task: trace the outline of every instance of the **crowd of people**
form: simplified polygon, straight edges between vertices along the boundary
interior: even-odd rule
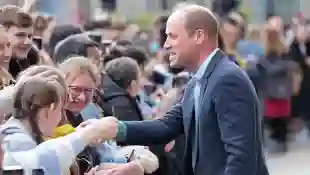
[[[26,3],[24,7],[5,5],[0,8],[0,114],[3,158],[1,167],[5,171],[23,171],[28,172],[42,171],[46,174],[131,175],[147,174],[160,175],[177,175],[184,174],[182,167],[182,158],[185,150],[185,140],[183,135],[169,143],[131,146],[127,142],[111,140],[118,134],[114,129],[119,121],[139,121],[161,119],[177,100],[181,100],[185,88],[192,75],[181,67],[170,67],[169,52],[165,49],[167,16],[159,16],[151,31],[142,30],[137,25],[118,22],[108,19],[104,20],[88,21],[83,25],[58,25],[52,17],[35,14],[29,11],[31,5]],[[217,17],[220,24],[218,42],[218,46],[232,61],[243,69],[252,82],[260,101],[260,115],[268,131],[265,136],[271,138],[272,144],[265,144],[270,152],[286,152],[291,133],[296,134],[303,128],[310,128],[310,111],[306,103],[310,99],[308,75],[310,77],[310,32],[306,19],[301,16],[295,17],[290,25],[284,25],[280,17],[271,15],[263,26],[250,26],[241,13],[232,12],[227,15]]]

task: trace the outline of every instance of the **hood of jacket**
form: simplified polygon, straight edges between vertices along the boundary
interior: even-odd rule
[[[67,59],[68,57],[73,56],[87,56],[87,54],[86,50],[88,47],[97,46],[96,42],[95,42],[89,38],[87,34],[83,33],[84,34],[78,34],[70,36],[63,40],[59,42],[56,46],[54,51],[53,58],[54,59],[56,63],[60,63]]]

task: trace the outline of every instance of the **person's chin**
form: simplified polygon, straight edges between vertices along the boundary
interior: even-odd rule
[[[9,68],[9,62],[3,62],[5,63],[1,63],[0,66],[2,68],[6,70],[10,69]]]
[[[74,112],[75,113],[79,113],[87,106],[84,104],[74,104],[73,106],[72,104],[70,111]]]
[[[173,68],[175,68],[179,66],[179,62],[177,57],[171,57],[169,58],[170,66]]]
[[[28,58],[27,57],[28,53],[20,52],[21,53],[16,53],[15,56],[15,58],[20,60]]]

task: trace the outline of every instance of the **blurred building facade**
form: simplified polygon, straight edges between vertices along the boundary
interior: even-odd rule
[[[38,0],[35,9],[55,16],[59,23],[78,22],[82,19],[86,18],[90,18],[95,15],[96,9],[103,7],[101,1],[106,2],[105,6],[111,8],[108,3],[115,1],[115,9],[117,13],[128,18],[129,18],[150,13],[156,14],[172,8],[176,4],[182,2],[193,2],[211,7],[213,0],[86,0]],[[306,17],[310,17],[310,12],[307,7],[310,7],[310,0],[241,0],[241,9],[249,18],[249,22],[259,24],[264,22],[268,14],[278,15],[284,18],[286,22],[290,22],[291,18],[298,12],[302,12]],[[9,4],[23,4],[24,0],[0,0],[0,5]]]
[[[268,15],[277,15],[282,17],[286,22],[290,22],[293,16],[298,12],[302,12],[306,17],[310,17],[310,11],[306,8],[310,7],[310,0],[239,0],[240,2],[241,10],[249,17],[249,22],[257,24],[263,23]],[[116,6],[116,11],[121,14],[125,16],[130,17],[140,15],[147,13],[159,13],[166,9],[170,9],[176,4],[182,2],[193,2],[211,7],[214,0],[133,0],[115,0],[117,5]],[[92,0],[95,1],[101,1],[99,0]]]

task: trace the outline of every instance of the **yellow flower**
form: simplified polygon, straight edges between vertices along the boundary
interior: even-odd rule
[[[58,126],[55,130],[53,136],[53,138],[62,137],[67,135],[76,131],[76,130],[73,126],[69,124],[64,124],[66,125]]]

